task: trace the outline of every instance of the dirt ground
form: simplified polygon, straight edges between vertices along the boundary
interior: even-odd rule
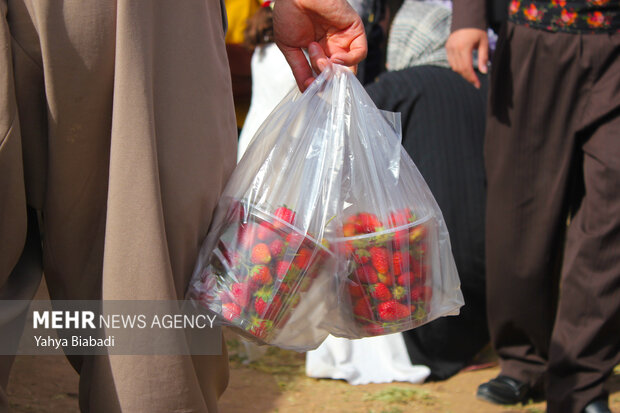
[[[339,380],[319,380],[306,377],[304,371],[305,355],[270,347],[263,358],[251,363],[246,363],[239,351],[242,346],[236,336],[226,333],[230,358],[231,374],[229,386],[219,403],[223,413],[306,413],[323,412],[346,413],[503,413],[544,413],[545,402],[514,406],[497,406],[476,400],[475,392],[478,385],[496,376],[499,370],[496,365],[486,368],[462,372],[445,381],[420,384],[396,383],[353,386]],[[7,389],[10,403],[15,412],[78,413],[78,376],[63,356],[18,356],[15,361]],[[611,408],[614,413],[620,413],[620,365],[609,382]],[[493,362],[493,354],[486,354],[480,362]]]
[[[256,362],[245,364],[237,352],[240,343],[235,338],[228,338],[228,343],[231,356],[231,380],[227,390],[221,399],[221,411],[225,413],[244,413],[248,412],[267,413],[353,412],[376,413],[506,413],[510,412],[541,413],[545,411],[545,403],[532,403],[522,406],[496,406],[476,400],[474,396],[476,388],[479,384],[497,375],[498,369],[494,367],[460,373],[446,381],[422,384],[396,383],[353,386],[339,380],[317,380],[306,377],[304,373],[304,354],[270,348],[266,356]],[[26,412],[67,413],[78,412],[77,401],[78,377],[63,356],[18,356],[15,362],[8,388],[9,400],[15,412]],[[616,369],[616,373],[610,382],[612,412],[620,413],[620,369]]]

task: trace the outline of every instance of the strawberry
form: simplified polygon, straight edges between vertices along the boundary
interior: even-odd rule
[[[357,249],[356,249],[353,255],[353,258],[355,262],[362,265],[367,264],[370,260],[371,255],[370,254],[367,250],[361,248]]]
[[[222,305],[222,313],[223,317],[229,321],[233,321],[239,317],[241,313],[241,307],[235,303],[231,302]]]
[[[408,269],[410,264],[410,255],[401,251],[395,251],[392,257],[393,269],[393,274],[397,276]]]
[[[381,283],[377,283],[370,286],[369,291],[371,296],[375,299],[381,301],[387,301],[391,299],[392,295],[390,291],[385,284]]]
[[[310,261],[312,257],[312,250],[311,250],[307,248],[301,248],[297,253],[295,258],[293,262],[296,266],[303,270],[308,268]]]
[[[291,265],[291,263],[286,261],[279,261],[276,265],[276,274],[278,278],[279,279],[283,279],[286,275]]]
[[[416,281],[416,276],[411,272],[404,272],[398,277],[397,281],[400,286],[408,287],[409,286],[413,286]]]
[[[281,296],[275,295],[268,301],[268,305],[266,311],[265,318],[273,320],[273,319],[277,318],[281,310],[282,306],[282,301],[280,297]]]
[[[386,321],[393,321],[401,319],[410,316],[410,308],[407,306],[402,304],[395,300],[383,302],[378,305],[378,313],[380,318]]]
[[[268,305],[266,301],[263,298],[259,297],[254,301],[254,308],[256,312],[259,316],[263,316],[266,311],[267,311]]]
[[[271,255],[269,249],[267,245],[263,243],[259,243],[253,247],[251,255],[251,262],[254,264],[268,264],[271,260]]]
[[[388,225],[392,228],[400,226],[405,225],[414,221],[414,216],[409,209],[402,209],[391,213],[388,218]]]
[[[234,301],[242,307],[246,307],[250,300],[250,288],[248,284],[244,283],[234,283],[231,287],[231,293]]]
[[[250,274],[251,281],[259,285],[272,284],[273,280],[271,273],[269,269],[266,265],[256,265],[252,267]]]
[[[345,223],[343,226],[343,233],[344,237],[351,237],[356,235],[356,228],[354,223]]]
[[[386,248],[378,247],[372,247],[369,251],[371,255],[371,261],[374,268],[380,273],[387,273],[389,269],[389,265],[388,252]]]
[[[378,282],[377,273],[373,267],[369,265],[365,265],[356,269],[355,275],[360,283],[373,284]]]
[[[358,220],[356,224],[356,231],[363,234],[368,233],[378,232],[378,231],[382,230],[382,224],[374,214],[366,213],[358,213]]]
[[[301,245],[305,238],[304,235],[294,231],[292,232],[291,232],[286,236],[285,241],[288,245],[289,250],[290,249],[298,249]]]
[[[285,206],[280,207],[275,210],[274,216],[287,223],[292,224],[295,219],[295,212]],[[274,228],[279,229],[284,228],[287,226],[278,220],[274,220],[273,224]]]
[[[284,242],[279,238],[274,239],[269,245],[269,248],[271,256],[275,258],[279,258],[283,255],[285,245]]]
[[[426,235],[426,227],[419,225],[409,230],[409,242],[412,243],[422,240]]]
[[[369,319],[369,320],[373,318],[373,314],[366,300],[362,298],[362,299],[357,300],[353,308],[353,312],[357,317],[365,319]]]
[[[414,301],[422,301],[427,302],[428,300],[429,302],[432,297],[433,291],[432,293],[432,288],[428,286],[417,286],[411,289],[411,300]]]
[[[280,282],[278,286],[277,291],[282,294],[286,294],[290,292],[290,288],[289,285],[283,282]]]
[[[393,286],[395,283],[395,278],[393,274],[389,273],[378,273],[377,276],[379,281],[387,286]]]
[[[363,287],[359,284],[352,281],[348,281],[347,286],[348,290],[351,297],[361,297],[364,295],[364,291]]]
[[[255,336],[259,338],[264,338],[267,334],[267,332],[273,327],[273,322],[268,320],[262,320],[256,318],[252,320],[252,323],[248,331]]]
[[[274,229],[274,227],[271,223],[267,222],[261,222],[257,229],[256,234],[257,238],[261,241],[266,242],[270,241],[277,236],[277,234]]]

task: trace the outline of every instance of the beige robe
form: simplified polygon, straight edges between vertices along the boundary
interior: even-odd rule
[[[218,197],[235,165],[236,131],[230,78],[224,42],[223,12],[218,0],[0,0],[0,233],[0,299],[32,298],[43,270],[52,299],[183,299],[201,243],[207,232]],[[223,356],[122,356],[69,358],[80,374],[80,407],[87,412],[216,412],[216,402],[228,380],[227,357]],[[33,241],[26,243],[27,204],[42,214],[41,249],[35,225]],[[12,357],[0,357],[0,412],[7,408],[5,390]],[[14,321],[0,315],[0,327]]]

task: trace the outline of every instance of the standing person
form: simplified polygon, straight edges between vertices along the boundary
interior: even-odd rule
[[[500,359],[501,374],[478,388],[478,397],[494,403],[517,403],[525,400],[544,384],[548,411],[552,413],[609,412],[606,381],[620,357],[620,2],[608,0],[592,1],[514,0],[509,5],[509,21],[502,29],[493,61],[485,143],[487,190],[486,238],[488,319],[493,345]],[[453,69],[478,87],[472,68],[472,50],[478,50],[479,67],[487,68],[487,44],[484,0],[455,0],[452,35],[447,44],[449,60]],[[561,266],[559,287],[554,275]]]
[[[118,0],[114,2],[95,0],[0,0],[0,175],[0,296],[4,299],[32,299],[44,271],[51,299],[131,300],[136,299],[182,300],[218,198],[235,164],[236,131],[229,70],[224,41],[225,17],[219,1]],[[91,356],[70,358],[80,377],[80,410],[109,413],[126,412],[217,411],[217,398],[225,389],[228,377],[226,353],[219,356]],[[314,78],[301,49],[313,44],[313,57],[354,65],[364,57],[366,48],[360,17],[343,1],[279,0],[275,14],[276,38],[291,64],[299,86],[305,88]],[[3,355],[0,359],[0,412],[9,410],[5,390],[13,357]],[[0,314],[0,329],[25,317],[25,308],[20,311]],[[314,59],[314,67],[323,67],[324,61]]]

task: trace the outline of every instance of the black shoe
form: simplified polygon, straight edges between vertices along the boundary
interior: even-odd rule
[[[482,400],[497,404],[515,404],[527,401],[531,389],[529,385],[520,381],[504,375],[500,375],[495,378],[479,386],[477,392],[477,397]]]
[[[584,408],[583,413],[611,413],[608,403],[607,399],[599,399],[592,402],[591,402]]]

